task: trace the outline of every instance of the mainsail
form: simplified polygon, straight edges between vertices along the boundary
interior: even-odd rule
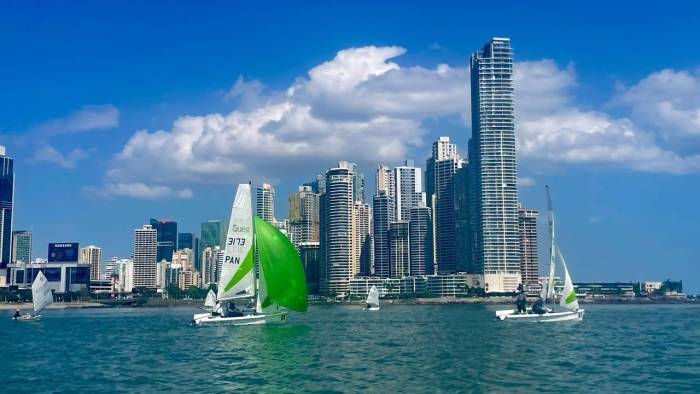
[[[251,189],[249,184],[239,184],[232,208],[225,245],[225,251],[219,280],[217,297],[219,301],[240,298],[253,297],[255,293],[255,281],[253,268],[254,260],[251,195]]]
[[[212,307],[216,306],[216,294],[210,289],[206,297],[204,305],[206,307],[212,308]]]
[[[565,260],[561,251],[557,248],[558,253],[561,261],[564,273],[564,285],[560,301],[560,305],[565,308],[576,310],[578,310],[579,306],[577,298],[570,274],[569,273]]]
[[[302,263],[296,250],[287,237],[266,221],[256,216],[255,221],[255,232],[260,264],[260,282],[259,301],[262,308],[275,304],[300,312],[307,311],[307,291],[306,280]]]
[[[32,294],[33,300],[34,310],[36,314],[40,313],[45,307],[53,302],[53,296],[47,280],[43,273],[40,270],[32,285]]]
[[[379,307],[379,294],[376,286],[374,285],[373,285],[370,290],[367,298],[366,303],[372,307]]]

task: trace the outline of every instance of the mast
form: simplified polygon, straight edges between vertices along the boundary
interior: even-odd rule
[[[554,218],[554,214],[550,192],[549,186],[545,185],[547,197],[548,219],[550,242],[550,256],[549,275],[547,281],[547,288],[544,299],[546,304],[547,298],[553,297],[554,287],[554,274],[556,254],[555,235]]]

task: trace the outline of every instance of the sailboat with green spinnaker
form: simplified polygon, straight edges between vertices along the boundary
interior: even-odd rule
[[[233,325],[249,325],[271,323],[284,323],[289,310],[304,312],[307,308],[307,287],[302,263],[294,247],[284,234],[263,219],[252,215],[251,184],[239,184],[233,205],[226,239],[225,252],[217,286],[216,302],[209,313],[194,314],[192,322],[195,325],[220,324]],[[258,252],[258,276],[255,267],[255,252],[256,248]]]

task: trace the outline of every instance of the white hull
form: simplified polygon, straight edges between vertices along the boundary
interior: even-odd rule
[[[19,317],[15,318],[13,317],[14,320],[23,321],[37,321],[41,319],[42,315],[22,315]]]
[[[551,312],[540,314],[535,314],[531,313],[525,314],[519,314],[514,310],[502,310],[496,311],[496,316],[499,320],[503,321],[507,320],[529,322],[556,322],[565,321],[582,320],[585,312],[582,308],[575,311]]]
[[[367,307],[363,308],[364,310],[369,311],[379,311],[380,309],[380,307],[376,306],[378,307]]]
[[[195,314],[193,317],[192,324],[197,326],[204,325],[228,325],[237,326],[254,325],[274,323],[285,323],[287,312],[284,311],[265,314],[259,314],[247,315],[236,317],[223,317],[209,313]]]

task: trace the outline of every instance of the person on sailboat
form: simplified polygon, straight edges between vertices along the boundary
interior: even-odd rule
[[[18,308],[17,308],[14,313],[13,315],[13,319],[18,319],[21,315],[20,309]]]
[[[227,307],[228,311],[226,312],[228,312],[226,317],[238,317],[243,316],[243,313],[238,310],[234,302],[229,302]]]
[[[517,313],[526,313],[527,298],[524,292],[522,291],[521,291],[516,298],[516,302],[515,302],[517,309]]]
[[[532,307],[532,312],[536,314],[542,314],[546,313],[546,311],[544,307],[544,302],[542,298],[538,296],[538,298],[535,302]]]

